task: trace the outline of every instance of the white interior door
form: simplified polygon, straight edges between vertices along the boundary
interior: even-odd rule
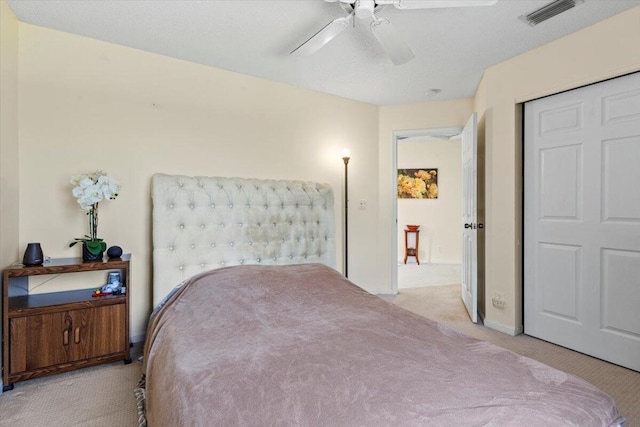
[[[530,102],[525,105],[525,170],[524,255],[525,333],[639,371],[640,365],[640,72],[626,76]]]
[[[462,209],[463,243],[462,266],[462,283],[461,288],[462,299],[473,323],[477,323],[477,290],[478,276],[477,253],[477,239],[478,227],[482,228],[482,224],[477,224],[477,116],[474,112],[461,133],[462,141],[463,197]]]

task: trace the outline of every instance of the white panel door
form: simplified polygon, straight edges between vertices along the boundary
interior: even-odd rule
[[[525,333],[635,370],[640,372],[640,72],[530,102],[525,104],[525,172],[524,257]]]
[[[462,299],[473,323],[477,323],[477,286],[478,276],[477,253],[477,237],[478,227],[482,228],[482,224],[477,224],[477,114],[473,113],[461,134],[462,146],[463,196],[463,216],[462,220],[463,234],[462,277],[461,291]]]

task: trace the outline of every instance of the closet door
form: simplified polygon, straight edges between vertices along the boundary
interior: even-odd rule
[[[525,105],[525,175],[524,252],[525,333],[635,370],[640,371],[640,239],[640,72],[530,102]]]

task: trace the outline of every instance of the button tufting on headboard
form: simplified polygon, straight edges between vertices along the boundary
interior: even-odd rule
[[[333,192],[329,184],[310,182],[264,180],[218,177],[192,177],[155,174],[152,181],[153,215],[153,297],[154,305],[160,302],[171,289],[184,280],[207,269],[245,264],[284,264],[318,262],[335,267],[334,207]]]

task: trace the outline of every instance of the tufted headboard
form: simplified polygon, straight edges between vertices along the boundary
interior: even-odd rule
[[[152,179],[153,219],[153,298],[155,307],[177,284],[190,277],[212,269],[243,264],[275,264],[322,263],[335,268],[333,191],[330,185],[311,182],[265,180],[217,177],[193,177],[155,174]]]

